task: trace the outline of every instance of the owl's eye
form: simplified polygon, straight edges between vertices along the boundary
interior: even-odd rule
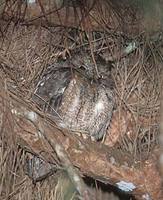
[[[81,65],[80,68],[82,70],[87,70],[87,67],[85,65]]]

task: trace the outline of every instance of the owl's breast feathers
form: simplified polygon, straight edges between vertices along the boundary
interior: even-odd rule
[[[46,79],[46,82],[40,86],[38,90],[36,90],[36,94],[42,97],[46,96],[46,99],[51,98],[53,99],[51,103],[52,106],[61,118],[62,120],[62,126],[74,131],[79,132],[85,133],[97,140],[101,139],[106,132],[107,127],[109,126],[112,115],[114,104],[114,96],[111,89],[107,87],[100,83],[92,83],[86,78],[82,76],[82,77],[76,72],[70,75],[70,73],[64,71],[65,75],[53,74],[53,77]],[[59,103],[56,107],[57,95],[61,96],[61,99]],[[50,107],[47,111],[54,115]],[[55,75],[59,76],[57,79]],[[61,81],[61,75],[63,79]],[[49,94],[46,94],[48,90]]]

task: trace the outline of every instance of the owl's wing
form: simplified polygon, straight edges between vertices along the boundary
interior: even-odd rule
[[[106,130],[110,123],[112,116],[114,104],[113,96],[108,90],[106,94],[105,88],[101,87],[99,87],[97,88],[98,92],[98,99],[95,103],[94,105],[93,120],[92,128],[90,129],[91,131],[91,136],[95,138],[97,140],[101,139],[105,134],[106,132]],[[109,99],[108,97],[109,95]]]

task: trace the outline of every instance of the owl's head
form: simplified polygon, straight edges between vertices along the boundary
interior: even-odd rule
[[[78,70],[84,74],[90,79],[99,79],[97,78],[107,79],[110,74],[111,68],[112,68],[112,64],[111,63],[106,61],[102,56],[96,53],[92,56],[90,52],[82,51],[80,53],[76,52],[73,54],[72,52],[71,58],[68,58],[69,62],[70,62],[72,67]]]

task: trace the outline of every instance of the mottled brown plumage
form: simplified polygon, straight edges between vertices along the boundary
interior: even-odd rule
[[[83,61],[82,67],[84,67],[81,71],[80,66],[77,66],[77,62],[78,56],[77,59],[73,58],[74,63],[76,63],[76,67],[72,62],[68,61],[63,62],[63,65],[58,68],[57,63],[46,72],[37,87],[34,98],[40,106],[46,108],[47,112],[59,117],[60,121],[59,125],[65,128],[72,130],[76,132],[84,133],[90,136],[96,140],[101,139],[105,133],[108,126],[109,126],[112,115],[114,103],[114,97],[113,92],[110,88],[110,77],[106,70],[103,66],[99,66],[101,71],[106,77],[96,80],[93,79],[93,64],[90,63],[91,58],[82,57]],[[69,67],[73,65],[73,69]],[[83,64],[86,63],[86,68]],[[40,98],[37,97],[40,96]]]

